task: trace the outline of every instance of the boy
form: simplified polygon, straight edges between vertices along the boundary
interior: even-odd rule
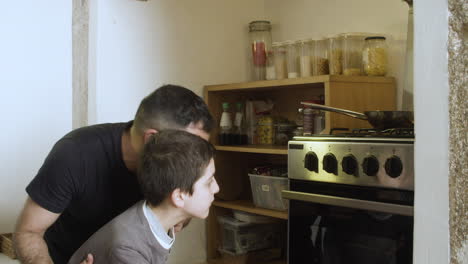
[[[181,130],[164,130],[157,133],[145,144],[137,170],[137,178],[145,200],[139,202],[114,219],[99,230],[86,241],[73,255],[68,264],[76,264],[83,260],[89,252],[93,254],[95,264],[110,263],[114,264],[127,263],[138,264],[165,263],[174,240],[173,226],[190,217],[206,218],[215,193],[219,192],[219,187],[214,177],[215,168],[213,159],[215,150],[211,144],[200,137]]]

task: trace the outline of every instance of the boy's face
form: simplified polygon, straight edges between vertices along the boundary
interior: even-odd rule
[[[219,187],[214,177],[215,169],[214,161],[212,158],[204,173],[195,183],[193,187],[193,193],[191,196],[187,196],[187,199],[185,200],[184,209],[190,216],[200,218],[206,218],[209,213],[209,209],[214,199],[214,195],[219,191]]]

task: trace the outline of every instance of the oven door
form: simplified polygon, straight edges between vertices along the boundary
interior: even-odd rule
[[[296,180],[290,179],[290,191],[283,191],[283,197],[289,200],[288,239],[288,264],[295,264],[306,263],[333,264],[352,263],[367,264],[403,264],[412,263],[413,223],[413,192],[352,186]]]

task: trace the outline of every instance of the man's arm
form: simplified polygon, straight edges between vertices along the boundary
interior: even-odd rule
[[[53,262],[49,254],[47,245],[43,237],[46,229],[54,223],[60,214],[53,213],[43,208],[28,197],[21,213],[18,219],[13,237],[14,246],[19,259],[24,264],[52,264]]]

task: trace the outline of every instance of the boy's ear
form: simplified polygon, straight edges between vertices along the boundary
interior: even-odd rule
[[[176,188],[171,194],[171,201],[174,206],[178,208],[183,208],[185,204],[185,193],[180,190],[180,188]]]
[[[143,136],[144,144],[145,144],[149,141],[150,137],[157,133],[158,133],[158,131],[154,129],[146,129],[144,132]]]

